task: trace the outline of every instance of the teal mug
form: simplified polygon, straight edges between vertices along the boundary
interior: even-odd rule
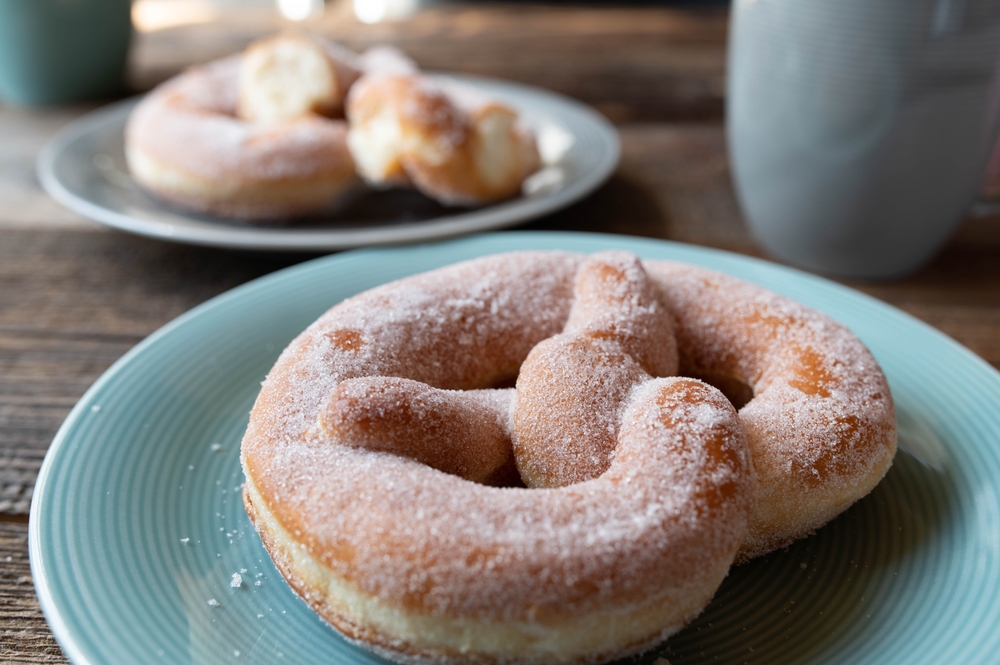
[[[0,100],[16,104],[36,105],[106,97],[123,91],[126,64],[131,35],[131,0],[0,0]]]

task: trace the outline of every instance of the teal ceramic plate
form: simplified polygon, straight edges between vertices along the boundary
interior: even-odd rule
[[[825,280],[749,258],[677,244],[601,235],[506,233],[425,246],[359,251],[306,263],[245,285],[198,307],[145,340],[111,368],[82,398],[54,440],[38,480],[30,521],[30,557],[41,606],[60,644],[74,663],[373,663],[381,661],[345,643],[292,593],[274,569],[241,507],[238,447],[259,384],[285,344],[324,310],[347,296],[389,280],[483,254],[529,248],[591,251],[618,246],[646,257],[687,261],[753,281],[824,311],[850,326],[871,348],[888,375],[899,409],[902,449],[885,481],[868,497],[809,539],[733,571],[702,617],[643,662],[757,664],[805,663],[878,664],[996,663],[1000,639],[1000,374],[955,342],[891,307]]]

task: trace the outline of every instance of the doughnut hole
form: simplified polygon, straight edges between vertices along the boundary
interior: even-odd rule
[[[519,373],[509,376],[505,376],[495,381],[489,388],[494,389],[508,389],[515,388]]]
[[[698,379],[720,391],[729,401],[737,411],[747,404],[754,396],[754,390],[746,381],[739,377],[722,372],[714,372],[710,370],[682,372],[683,375]]]

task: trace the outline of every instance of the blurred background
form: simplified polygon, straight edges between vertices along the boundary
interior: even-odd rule
[[[178,67],[235,52],[253,40],[280,28],[299,27],[327,36],[357,50],[379,43],[391,43],[403,49],[425,68],[507,78],[550,88],[594,105],[612,120],[715,115],[722,115],[724,54],[719,48],[726,40],[727,1],[610,3],[592,2],[508,3],[419,0],[211,0],[135,0],[132,11],[137,36],[129,80],[133,88],[145,89],[176,72]],[[185,39],[185,51],[177,52],[173,39]]]
[[[990,199],[1000,198],[1000,150],[986,166],[1000,112],[1000,74],[993,54],[1000,45],[998,0],[850,0],[856,11],[841,11],[849,0],[749,0],[686,2],[440,2],[409,0],[83,0],[0,0],[0,46],[37,54],[25,61],[35,65],[61,50],[60,37],[48,32],[49,43],[13,29],[13,14],[45,6],[63,10],[86,8],[90,2],[124,9],[127,65],[100,94],[28,100],[0,91],[0,562],[0,661],[32,663],[66,662],[37,605],[27,554],[28,511],[41,462],[60,424],[90,385],[128,350],[169,321],[231,288],[314,257],[316,253],[254,252],[181,243],[109,229],[61,205],[44,191],[35,170],[38,156],[60,131],[106,105],[145,92],[192,66],[240,51],[256,39],[290,27],[310,30],[359,51],[375,44],[395,44],[426,69],[508,80],[560,93],[590,106],[613,123],[622,145],[621,162],[606,183],[585,199],[515,229],[623,234],[686,243],[807,267],[903,310],[969,348],[993,367],[1000,368],[1000,217]],[[865,248],[865,235],[889,219],[897,236],[885,236],[886,253],[922,232],[912,223],[941,190],[934,179],[957,174],[947,131],[966,130],[961,182],[945,214],[935,216],[928,253],[884,276],[813,261],[827,247]],[[796,181],[817,160],[855,194],[809,199]],[[933,113],[937,96],[975,92],[968,120],[941,122]],[[808,111],[780,116],[779,94],[766,87],[796,80]],[[898,35],[883,9],[906,13],[909,40],[895,56],[878,50]],[[831,78],[810,74],[808,54],[820,53],[822,63],[854,64]],[[801,222],[808,226],[798,254],[775,244]],[[829,194],[827,175],[820,171],[810,187]],[[70,21],[66,39],[94,35]],[[894,218],[884,206],[893,202],[913,203]],[[83,11],[78,20],[106,28],[109,23]],[[884,67],[915,62],[913,77]],[[822,235],[838,226],[834,219],[846,219],[843,235]],[[882,26],[891,33],[865,37],[865,29]],[[14,61],[0,52],[0,74]],[[764,225],[785,218],[774,235]],[[734,91],[754,104],[739,108]],[[736,40],[749,55],[733,57]],[[854,73],[870,77],[851,88]],[[903,149],[890,159],[885,145]],[[757,63],[736,77],[740,64]],[[734,108],[745,122],[734,126]],[[943,152],[918,153],[924,145]],[[898,173],[916,178],[899,184]],[[873,168],[854,168],[852,158]]]

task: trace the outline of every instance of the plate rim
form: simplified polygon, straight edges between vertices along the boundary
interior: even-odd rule
[[[30,568],[40,607],[53,636],[73,664],[104,665],[86,658],[52,593],[46,575],[46,563],[41,554],[41,547],[44,498],[59,450],[70,443],[69,432],[89,407],[93,397],[131,363],[134,358],[189,321],[228,302],[297,274],[315,270],[325,270],[328,264],[354,261],[384,253],[422,251],[441,245],[457,246],[463,243],[488,243],[491,238],[505,238],[523,246],[528,251],[535,245],[549,240],[578,239],[584,242],[625,242],[641,248],[667,247],[671,251],[689,253],[689,257],[669,260],[690,261],[710,257],[744,264],[753,269],[773,270],[805,282],[810,286],[828,290],[841,296],[857,299],[902,319],[925,334],[930,333],[936,343],[944,344],[991,375],[991,379],[1000,387],[1000,371],[958,341],[912,315],[875,297],[821,276],[759,258],[722,250],[673,241],[600,233],[552,231],[509,231],[500,233],[478,234],[458,239],[403,247],[365,248],[308,260],[257,278],[226,291],[198,305],[168,322],[143,339],[112,364],[83,394],[60,426],[47,451],[34,485],[29,517],[28,539]],[[753,281],[752,277],[739,276],[744,280]]]
[[[427,242],[495,230],[529,221],[572,205],[600,187],[617,170],[622,152],[620,135],[612,123],[592,107],[560,93],[536,86],[498,78],[465,75],[449,72],[427,72],[431,76],[458,81],[466,84],[505,87],[547,102],[581,118],[593,128],[604,154],[597,165],[563,188],[537,198],[518,198],[452,215],[403,224],[344,230],[328,230],[222,225],[208,229],[190,229],[155,220],[145,220],[105,207],[74,191],[57,176],[56,167],[69,145],[96,129],[115,122],[145,96],[138,95],[103,106],[73,120],[59,130],[39,152],[35,166],[37,176],[44,190],[66,208],[100,224],[138,235],[187,244],[245,250],[287,252],[313,252]],[[164,210],[183,217],[184,210],[164,206]]]

